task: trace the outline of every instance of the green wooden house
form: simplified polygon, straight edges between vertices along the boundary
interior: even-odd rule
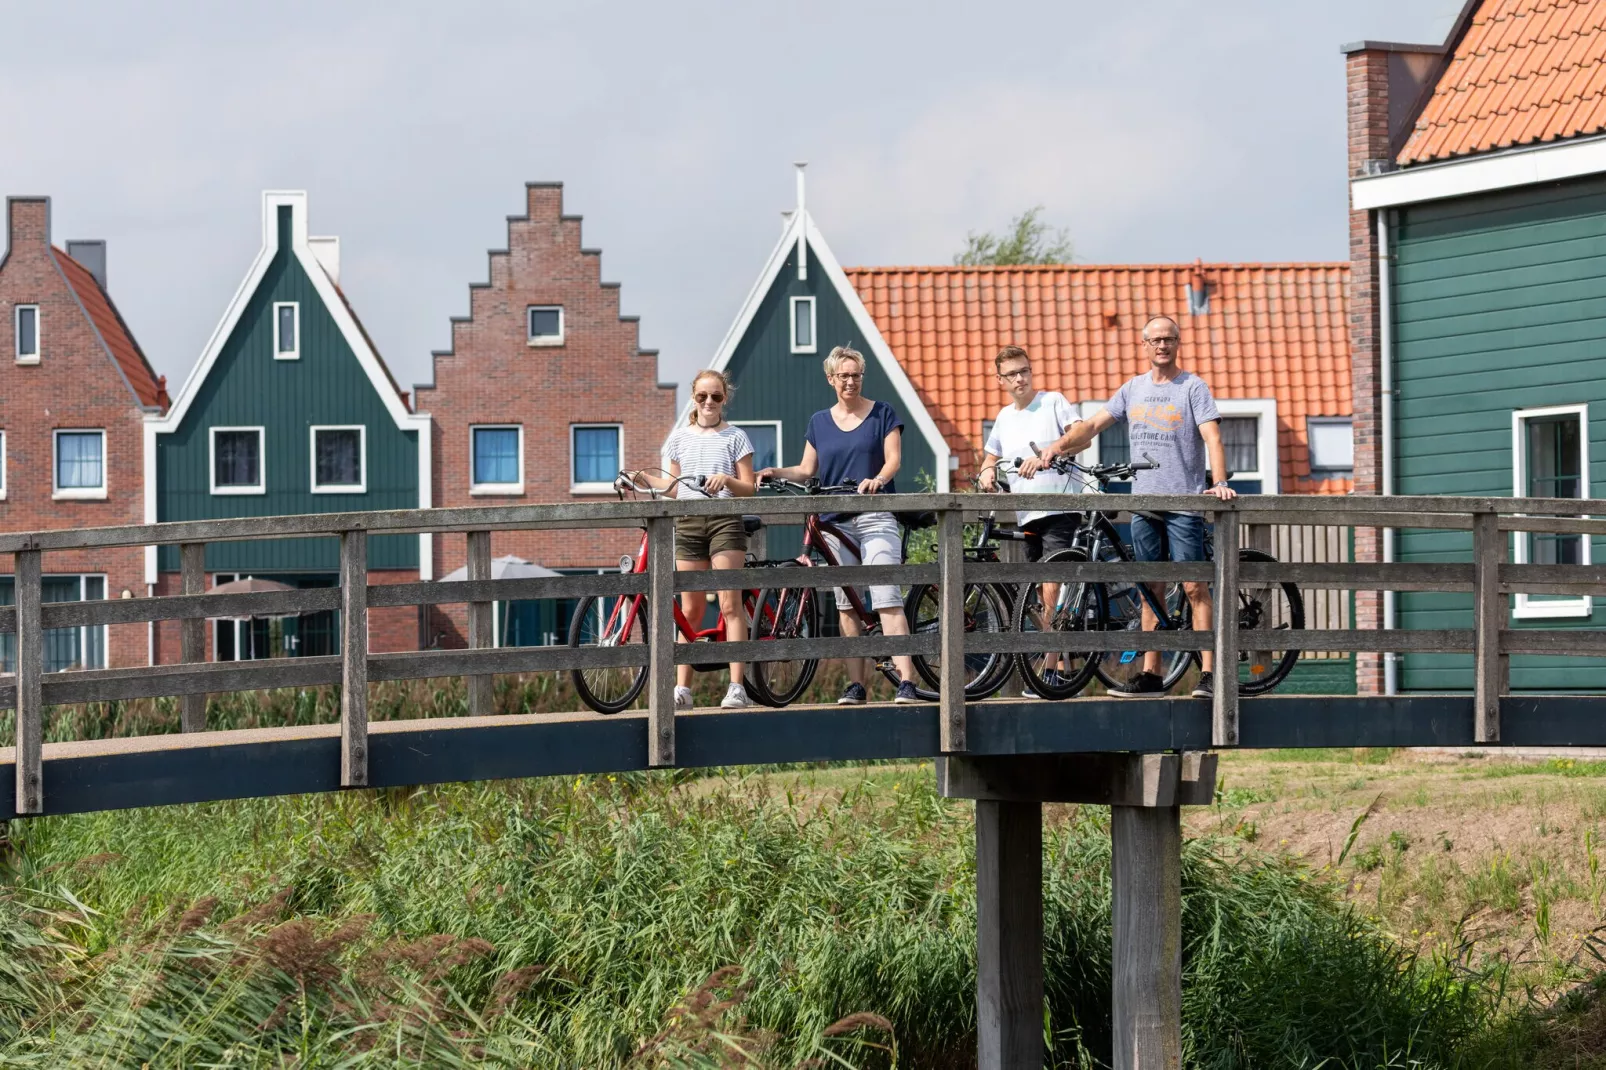
[[[307,196],[301,192],[264,193],[262,248],[169,412],[145,422],[146,514],[150,522],[427,507],[430,503],[430,417],[413,413],[339,288],[339,247],[337,239],[307,237]],[[298,587],[335,585],[338,581],[338,548],[334,539],[213,543],[206,550],[209,586],[244,577],[264,577]],[[218,659],[333,653],[337,634],[333,612],[279,621],[215,622],[213,641]],[[427,536],[379,536],[370,540],[369,569],[403,573],[398,578],[431,578]],[[147,550],[147,579],[164,592],[177,590],[177,547]]]
[[[709,367],[726,372],[737,388],[726,411],[730,421],[743,427],[753,442],[755,468],[799,463],[811,415],[834,404],[835,395],[824,375],[823,361],[835,345],[850,344],[866,356],[864,396],[891,404],[904,419],[903,462],[896,481],[899,491],[948,490],[954,458],[937,426],[806,209],[804,168],[797,168],[797,207],[787,215],[783,231]],[[801,549],[801,527],[774,526],[767,536],[770,557],[794,556]]]

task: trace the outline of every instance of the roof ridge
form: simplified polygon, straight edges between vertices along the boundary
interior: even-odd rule
[[[1250,271],[1349,268],[1350,261],[1279,261],[1257,262],[1227,261],[1193,261],[1126,263],[999,265],[872,265],[844,266],[844,272],[899,273],[923,272],[930,273],[995,273],[1010,272],[1049,273],[1057,271],[1085,272],[1102,271],[1191,271],[1205,269]]]

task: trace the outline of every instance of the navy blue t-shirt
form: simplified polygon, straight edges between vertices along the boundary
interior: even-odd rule
[[[878,475],[885,463],[885,437],[904,425],[894,409],[884,402],[875,401],[865,419],[851,431],[844,431],[837,426],[829,409],[813,414],[805,434],[805,441],[814,446],[818,460],[818,478],[823,485],[855,484]],[[888,480],[881,493],[896,493],[894,481]]]

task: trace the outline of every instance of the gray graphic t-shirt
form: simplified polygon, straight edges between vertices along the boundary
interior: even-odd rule
[[[1104,407],[1117,422],[1127,422],[1131,459],[1139,462],[1146,454],[1160,465],[1157,469],[1135,472],[1132,491],[1141,494],[1201,494],[1205,490],[1208,459],[1198,426],[1211,421],[1219,421],[1220,415],[1208,386],[1197,375],[1183,371],[1170,381],[1156,384],[1148,373],[1134,377],[1122,386]]]

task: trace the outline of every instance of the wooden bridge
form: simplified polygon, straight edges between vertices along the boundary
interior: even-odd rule
[[[863,499],[797,498],[602,503],[308,515],[0,535],[0,553],[14,555],[15,606],[0,608],[0,632],[16,633],[17,674],[0,678],[0,708],[16,709],[16,747],[0,751],[0,818],[437,782],[797,761],[935,758],[942,792],[976,801],[980,1066],[1042,1066],[1041,805],[1048,800],[1113,806],[1116,1066],[1177,1067],[1180,1057],[1180,806],[1212,801],[1215,750],[1228,747],[1606,746],[1606,696],[1507,694],[1511,654],[1606,656],[1606,632],[1509,627],[1510,594],[1606,594],[1606,566],[1507,563],[1509,532],[1606,535],[1606,501],[1493,498],[1264,496],[1217,503],[1196,497],[1030,495],[1030,508],[1212,511],[1217,558],[1205,563],[974,563],[963,558],[963,525],[975,495],[893,495],[882,507],[939,515],[937,563],[788,571],[789,586],[940,583],[941,615],[937,634],[727,643],[719,660],[864,657],[913,652],[941,657],[941,700],[928,705],[674,711],[674,665],[707,659],[707,649],[675,643],[674,592],[757,586],[751,571],[674,572],[673,525],[676,516],[747,512],[794,524],[806,513],[863,509]],[[1064,651],[1065,633],[965,633],[963,584],[1043,582],[1211,581],[1219,620],[1237,620],[1232,601],[1241,582],[1295,584],[1325,590],[1470,591],[1473,627],[1459,630],[1304,629],[1279,641],[1306,651],[1467,652],[1474,656],[1471,693],[1382,697],[1294,696],[1239,697],[1236,672],[1217,673],[1213,699],[964,700],[964,653]],[[1469,559],[1435,563],[1239,562],[1242,527],[1266,523],[1471,531]],[[588,595],[648,595],[648,642],[616,647],[492,648],[491,603]],[[646,527],[652,563],[648,573],[491,580],[492,529]],[[184,595],[42,604],[43,563],[50,552],[178,544]],[[204,547],[221,541],[338,536],[340,587],[227,595],[204,593]],[[494,674],[647,665],[646,708],[609,717],[586,714],[490,716]],[[293,614],[339,610],[340,655],[267,661],[204,663],[207,618]],[[47,629],[181,620],[183,664],[43,673]],[[203,732],[206,694],[334,684],[342,686],[339,725]],[[42,744],[47,706],[180,696],[183,734]],[[465,534],[470,568],[466,582],[366,583],[369,536],[407,533]],[[468,603],[470,650],[369,654],[366,638],[369,608]],[[470,717],[368,723],[370,682],[467,676]],[[1239,629],[1152,634],[1146,645],[1162,650],[1213,650],[1219,666],[1239,663]],[[1086,651],[1130,649],[1130,632],[1084,632],[1073,643]],[[1022,500],[996,495],[986,506],[1008,511]]]

